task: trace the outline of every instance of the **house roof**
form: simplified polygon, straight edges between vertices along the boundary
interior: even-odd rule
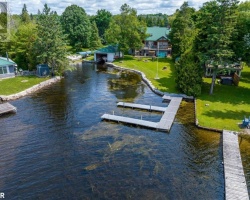
[[[4,57],[0,57],[0,66],[13,65],[17,65],[15,62],[10,59],[8,59]]]
[[[151,35],[147,38],[146,37],[146,41],[156,41],[161,38],[164,37],[166,39],[168,39],[168,35],[171,29],[164,27],[160,27],[154,26],[156,27],[147,27],[147,34]]]
[[[109,46],[96,50],[95,53],[116,53],[118,50],[118,46],[116,45],[109,45]]]

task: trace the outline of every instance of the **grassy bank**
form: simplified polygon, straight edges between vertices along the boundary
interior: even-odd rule
[[[250,67],[244,67],[241,77],[240,81],[239,86],[233,86],[221,85],[217,83],[214,88],[214,92],[213,95],[209,95],[209,91],[211,83],[211,78],[204,78],[204,81],[202,90],[202,94],[197,100],[197,116],[199,120],[199,124],[202,126],[212,127],[214,128],[234,130],[240,130],[239,123],[241,123],[244,116],[250,117]],[[205,105],[208,104],[208,106]]]
[[[41,78],[34,76],[26,76],[24,77],[17,77],[5,79],[0,79],[0,95],[8,95],[15,94],[19,92],[23,91],[29,88],[46,80],[48,79],[46,78]]]
[[[209,96],[209,91],[211,82],[211,78],[204,78],[201,96],[197,98],[197,117],[200,125],[208,127],[217,129],[240,130],[239,124],[240,124],[244,116],[250,117],[250,67],[245,67],[242,72],[242,77],[241,77],[239,86],[233,86],[221,85],[217,83],[214,88],[214,94]],[[178,93],[176,88],[175,77],[175,71],[174,62],[169,58],[163,58],[158,60],[158,73],[159,79],[155,80],[157,72],[157,60],[152,61],[151,58],[143,58],[139,59],[131,56],[125,56],[125,59],[116,60],[114,63],[120,66],[139,70],[145,73],[147,77],[154,85],[156,87],[163,92]],[[168,69],[163,70],[164,66]]]
[[[164,92],[177,93],[179,93],[178,92],[176,88],[175,77],[175,71],[174,62],[169,58],[159,58],[158,61],[158,75],[159,79],[155,79],[157,75],[157,59],[152,60],[151,58],[141,57],[143,58],[138,58],[131,56],[126,56],[122,59],[118,59],[113,63],[119,66],[138,70],[144,72],[148,79],[152,82],[155,87]]]

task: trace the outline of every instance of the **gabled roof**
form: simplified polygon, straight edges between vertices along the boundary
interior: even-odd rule
[[[8,59],[4,57],[0,57],[0,66],[13,65],[17,65],[15,62],[10,59]]]
[[[118,46],[116,45],[109,45],[109,46],[96,50],[95,53],[114,53],[118,52]]]
[[[146,37],[146,41],[156,41],[163,37],[166,39],[168,39],[168,35],[171,29],[164,27],[158,27],[154,26],[156,27],[147,27],[147,34],[151,35],[147,38]]]

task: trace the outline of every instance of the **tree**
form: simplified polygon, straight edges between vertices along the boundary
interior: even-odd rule
[[[194,9],[189,7],[187,2],[184,2],[179,11],[177,11],[176,17],[173,22],[172,24],[171,31],[169,35],[170,40],[172,45],[172,55],[174,59],[181,56],[184,52],[192,46],[193,41],[195,34],[195,24],[192,18],[195,12],[195,10]]]
[[[68,38],[70,42],[70,44],[78,50],[82,50],[80,49],[84,47],[89,47],[90,43],[91,29],[91,24],[87,15],[84,9],[76,5],[70,5],[72,6],[68,6],[62,14],[61,19],[62,26],[64,30],[64,33],[68,35]]]
[[[104,35],[105,34],[105,30],[107,30],[109,26],[112,16],[112,14],[108,11],[104,10],[106,9],[102,9],[97,11],[97,14],[94,18],[94,20],[98,29],[99,35],[101,39],[103,44],[105,44],[106,43]]]
[[[250,3],[249,1],[239,4],[237,11],[237,16],[236,31],[233,32],[233,34],[232,38],[233,42],[231,46],[235,54],[235,58],[242,58],[242,60],[249,62],[250,62],[250,52],[249,50],[250,46],[248,42],[246,41],[249,41],[250,25]]]
[[[15,62],[23,69],[27,69],[31,70],[35,67],[37,63],[36,59],[36,55],[33,50],[34,46],[34,42],[36,41],[37,37],[37,32],[36,25],[33,23],[30,23],[26,24],[21,24],[18,28],[12,39],[11,51],[10,53],[12,57],[14,57]]]
[[[198,15],[198,21],[197,25],[199,32],[196,42],[196,47],[200,61],[200,62],[204,64],[208,62],[212,63],[214,65],[212,81],[210,90],[210,94],[212,94],[215,83],[218,66],[222,65],[226,62],[230,62],[234,54],[230,46],[232,42],[232,34],[235,30],[236,16],[236,7],[239,1],[235,0],[218,0],[205,3],[201,9]]]
[[[21,22],[25,23],[29,23],[31,20],[27,10],[26,4],[24,4],[22,9],[21,18]]]
[[[176,75],[177,73],[176,80],[177,86],[179,90],[187,95],[192,96],[199,96],[201,93],[202,77],[203,71],[200,66],[195,54],[192,48],[190,48],[182,54],[178,64],[176,64]]]
[[[37,34],[38,38],[36,39],[34,49],[36,53],[38,61],[41,63],[47,64],[52,67],[53,72],[60,73],[62,73],[67,66],[68,64],[66,57],[67,52],[66,51],[66,37],[63,33],[59,18],[53,11],[50,11],[50,8],[45,3],[43,11],[38,17],[37,22]]]
[[[101,45],[102,47],[102,44],[99,36],[97,27],[95,21],[93,21],[91,31],[92,29],[90,40],[90,48],[92,49],[96,49],[100,47]]]
[[[122,14],[114,16],[111,21],[109,29],[107,29],[105,33],[105,37],[108,43],[117,44],[118,44],[121,51],[125,52],[129,50],[130,49],[139,49],[143,46],[142,42],[146,37],[146,30],[147,28],[145,23],[139,21],[137,17],[137,13],[135,9],[131,8],[126,4],[122,5],[120,10]]]

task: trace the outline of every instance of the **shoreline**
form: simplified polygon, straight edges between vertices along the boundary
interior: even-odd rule
[[[57,76],[53,78],[51,78],[48,80],[44,81],[29,88],[25,90],[15,94],[9,95],[0,95],[0,101],[9,101],[18,99],[35,92],[45,87],[57,82],[61,80],[62,78],[58,76]]]

